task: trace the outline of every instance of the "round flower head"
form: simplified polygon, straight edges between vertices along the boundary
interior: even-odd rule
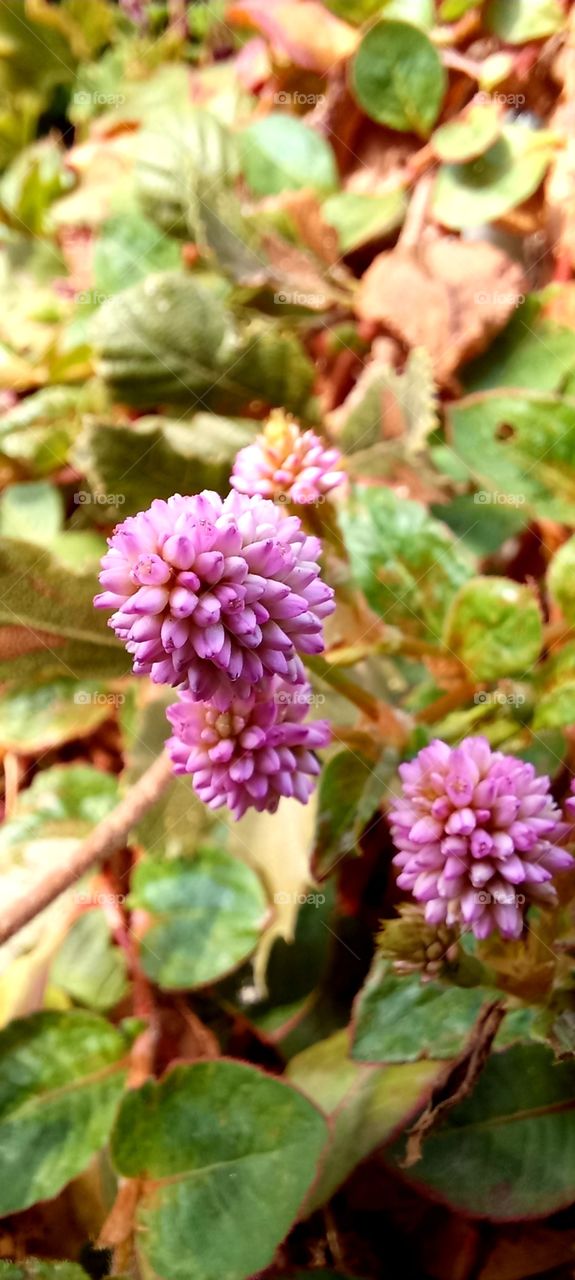
[[[109,623],[134,657],[134,673],[151,675],[154,681],[188,688],[196,700],[212,700],[217,708],[225,711],[233,697],[248,698],[254,686],[277,673],[291,683],[301,683],[304,677],[300,654],[317,654],[323,650],[322,619],[333,611],[333,591],[319,579],[319,540],[304,533],[298,517],[290,516],[267,500],[230,493],[225,500],[206,490],[199,495],[154,501],[149,510],[128,518],[115,529],[102,562],[101,583],[105,591],[94,599],[97,607],[115,609]]]
[[[399,851],[393,860],[401,869],[397,884],[424,903],[427,922],[468,925],[479,939],[498,929],[506,939],[521,936],[525,905],[531,901],[551,905],[557,900],[551,877],[572,865],[572,856],[557,844],[568,831],[549,792],[549,778],[536,775],[533,766],[509,755],[492,751],[486,738],[468,738],[455,749],[436,739],[411,761],[399,767],[404,792],[391,814],[392,836]]]
[[[211,705],[195,702],[186,691],[179,695],[180,701],[166,711],[175,733],[166,744],[177,774],[191,773],[194,787],[203,802],[215,809],[226,803],[237,819],[250,807],[260,811],[275,812],[282,796],[295,797],[305,805],[314,788],[319,766],[314,750],[328,744],[331,735],[328,722],[324,720],[303,723],[309,705],[310,691],[307,685],[293,689],[280,679],[275,677],[267,694],[259,694],[246,701],[235,698],[226,712],[220,712]]]
[[[295,504],[310,504],[322,500],[325,495],[344,482],[345,476],[341,469],[341,452],[336,448],[326,448],[321,438],[311,430],[302,433],[295,423],[279,411],[271,415],[263,432],[254,443],[240,450],[236,457],[230,482],[233,488],[246,495],[256,495],[289,501]]]

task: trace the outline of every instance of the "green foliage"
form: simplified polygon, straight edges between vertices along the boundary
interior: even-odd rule
[[[86,1280],[86,1273],[80,1266],[70,1262],[47,1262],[40,1259],[28,1258],[22,1263],[16,1263],[0,1261],[0,1277],[4,1280]]]
[[[575,624],[575,537],[571,537],[557,551],[550,564],[547,576],[547,582],[550,596],[559,606],[567,622]]]
[[[394,1249],[415,1275],[443,1274],[462,1221],[539,1219],[573,1203],[573,875],[557,876],[558,906],[522,901],[526,927],[518,940],[433,925],[398,895],[390,817],[401,782],[397,767],[437,736],[454,746],[473,733],[549,775],[559,807],[570,791],[575,715],[575,383],[569,7],[554,0],[317,0],[174,5],[143,0],[142,22],[112,0],[8,0],[0,8],[0,887],[8,925],[13,902],[31,901],[116,809],[104,848],[85,873],[0,947],[0,1202],[5,1280],[85,1280],[106,1268],[157,1280],[354,1280],[374,1280],[382,1210]],[[172,776],[152,803],[147,772],[163,753],[174,689],[131,677],[131,659],[94,606],[99,562],[113,526],[173,493],[227,492],[237,451],[255,440],[275,406],[341,449],[348,484],[297,511],[338,606],[325,625],[326,657],[305,656],[314,692],[310,715],[329,719],[333,736],[308,807],[286,798],[275,816],[252,809],[238,824],[201,804],[189,776]],[[404,1224],[394,1189],[395,1177],[450,1207],[424,1233]],[[478,1266],[524,1273],[516,1237],[495,1238],[488,1260],[479,1228]],[[405,1166],[406,1136],[420,1118],[421,1158]],[[546,1250],[554,1225],[543,1230],[542,1267],[564,1265]],[[470,277],[455,271],[461,231]],[[388,300],[379,275],[401,282]]]
[[[450,229],[463,229],[500,218],[511,209],[528,199],[540,185],[553,155],[553,142],[552,135],[530,129],[526,126],[509,124],[502,129],[501,137],[481,156],[466,163],[445,165],[440,169],[435,188],[433,203],[433,212],[438,221]]]
[[[407,22],[386,19],[372,26],[364,36],[353,64],[352,83],[357,101],[369,117],[396,130],[412,131],[423,137],[428,136],[439,113],[446,86],[446,78],[439,55],[427,36]]]
[[[319,785],[317,818],[314,845],[314,867],[316,874],[322,877],[331,873],[341,859],[355,852],[363,828],[374,815],[389,789],[389,781],[395,768],[395,759],[392,752],[384,753],[375,764],[351,751],[340,751],[330,759],[323,770]]]
[[[337,186],[337,175],[333,153],[330,144],[298,119],[279,112],[270,114],[247,129],[241,139],[241,153],[244,176],[253,194],[260,197],[277,194],[285,190],[310,187],[326,195]]]
[[[168,498],[175,492],[187,493],[206,488],[227,493],[230,472],[236,452],[254,439],[252,425],[211,414],[197,413],[189,420],[141,417],[137,423],[124,426],[91,420],[77,441],[75,454],[96,497],[94,517],[105,524],[147,508],[155,498]]]
[[[111,715],[119,697],[95,681],[86,681],[81,685],[70,677],[65,676],[55,680],[12,685],[0,695],[0,746],[5,749],[28,754],[45,751],[60,744],[88,736]]]
[[[378,960],[358,999],[352,1053],[357,1061],[388,1063],[414,1062],[423,1057],[454,1058],[465,1046],[480,1012],[493,995],[483,987],[457,987],[434,981],[422,983],[418,975],[396,977],[383,960]]]
[[[71,674],[77,679],[128,674],[126,656],[111,634],[104,619],[95,612],[92,602],[97,584],[94,575],[65,575],[53,555],[31,544],[5,539],[0,550],[0,675],[6,680],[25,680],[32,675],[46,680]]]
[[[572,1063],[556,1064],[549,1049],[538,1045],[518,1045],[491,1057],[470,1096],[455,1107],[439,1131],[429,1136],[424,1145],[422,1160],[407,1173],[410,1180],[438,1195],[454,1209],[499,1221],[521,1219],[549,1214],[570,1203],[575,1127],[573,1112],[574,1070]]]
[[[161,1083],[151,1082],[125,1096],[111,1144],[117,1170],[125,1176],[151,1179],[138,1205],[139,1253],[149,1275],[171,1280],[240,1280],[270,1265],[276,1248],[289,1228],[312,1181],[328,1130],[319,1112],[295,1090],[242,1063],[223,1061],[175,1067]],[[225,1197],[225,1216],[219,1209]]]
[[[575,503],[573,496],[575,461],[575,403],[571,400],[534,392],[502,391],[496,394],[471,396],[457,403],[450,414],[453,449],[466,466],[470,477],[485,495],[480,501],[491,502],[493,493],[507,495],[508,504],[521,508],[525,505],[529,513],[569,523],[575,519]]]
[[[320,1176],[305,1207],[310,1210],[328,1201],[357,1165],[379,1147],[385,1144],[397,1130],[405,1125],[422,1103],[442,1068],[442,1064],[430,1061],[374,1068],[351,1061],[348,1054],[348,1034],[343,1031],[315,1044],[292,1059],[288,1067],[287,1077],[330,1116],[332,1125],[330,1143],[322,1163]]]
[[[364,591],[369,603],[386,622],[403,627],[405,631],[437,639],[448,607],[458,587],[470,576],[472,569],[470,558],[455,544],[445,526],[430,518],[422,505],[398,497],[391,489],[358,486],[349,505],[340,518],[355,578]]]
[[[0,1213],[6,1215],[53,1196],[80,1171],[107,1140],[123,1090],[128,1042],[121,1032],[93,1013],[45,1013],[15,1021],[0,1034],[0,1054],[4,1065],[3,1084],[0,1099]]]
[[[106,301],[98,314],[96,337],[100,372],[118,398],[142,407],[176,404],[227,411],[241,410],[255,396],[273,405],[284,404],[295,412],[304,407],[311,390],[312,368],[295,336],[282,332],[270,321],[255,317],[240,331],[230,310],[213,284],[201,283],[191,276],[166,273],[152,276]]]
[[[557,0],[489,0],[486,16],[488,28],[509,44],[518,44],[552,35],[561,29],[564,19],[563,9]]]
[[[76,1003],[98,1012],[104,1012],[115,1007],[129,990],[127,979],[125,958],[120,950],[111,944],[110,933],[105,916],[101,910],[89,910],[75,921],[55,956],[50,973],[51,983],[67,994]]]
[[[445,625],[444,638],[446,646],[461,659],[471,676],[478,680],[493,680],[504,676],[519,675],[529,670],[537,660],[543,644],[543,630],[541,613],[537,600],[528,587],[519,585],[506,578],[489,577],[476,577],[464,584],[452,601]]]
[[[153,118],[141,138],[137,169],[137,186],[144,210],[163,231],[173,236],[196,237],[201,226],[204,213],[204,201],[212,198],[215,192],[238,175],[237,143],[233,136],[209,111],[189,108],[185,111]]]
[[[434,132],[432,140],[433,149],[438,158],[445,163],[463,163],[480,156],[496,142],[500,132],[499,114],[494,104],[480,104],[471,107],[464,119],[445,124]]]
[[[401,225],[406,211],[406,199],[404,191],[399,188],[379,196],[343,191],[328,197],[322,207],[323,218],[338,232],[339,247],[342,254],[346,254],[374,240],[388,235]]]
[[[138,865],[132,881],[131,904],[150,913],[151,923],[141,942],[143,970],[164,989],[188,989],[214,982],[241,964],[254,950],[268,910],[266,898],[261,882],[248,866],[220,850],[213,848],[199,851],[193,859],[174,859],[148,858]]]

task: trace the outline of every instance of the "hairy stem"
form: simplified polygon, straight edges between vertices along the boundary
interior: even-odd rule
[[[25,896],[8,905],[0,922],[0,945],[29,922],[82,876],[97,859],[106,857],[123,845],[129,832],[160,797],[171,779],[171,762],[164,751],[140,779],[134,784],[112,813],[102,820],[84,841],[51,870],[28,889]]]

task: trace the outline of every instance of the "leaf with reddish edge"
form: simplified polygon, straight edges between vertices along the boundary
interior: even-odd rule
[[[366,984],[357,997],[354,1013],[352,1056],[357,1061],[376,1063],[414,1062],[426,1057],[449,1060],[462,1050],[484,1005],[493,999],[493,992],[483,987],[461,987],[446,985],[438,981],[421,982],[420,975],[397,977],[386,963],[379,959],[375,963]]]
[[[476,1217],[486,1217],[498,1222],[546,1216],[573,1202],[575,1173],[575,1067],[571,1062],[556,1064],[552,1052],[543,1045],[518,1045],[490,1057],[472,1095],[455,1108],[442,1128],[431,1134],[424,1145],[422,1159],[405,1175],[416,1187],[449,1204],[454,1210]],[[388,1154],[394,1164],[401,1163],[405,1143],[400,1140]]]
[[[137,1249],[147,1277],[175,1280],[244,1280],[271,1264],[276,1248],[288,1231],[315,1176],[327,1135],[326,1122],[317,1108],[292,1087],[244,1063],[221,1059],[174,1067],[162,1081],[150,1081],[124,1098],[113,1138],[113,1157],[117,1170],[126,1177],[145,1178],[137,1215]]]
[[[311,1212],[328,1201],[357,1165],[404,1127],[426,1101],[435,1080],[446,1064],[434,1061],[379,1067],[358,1065],[350,1059],[348,1033],[345,1029],[303,1051],[290,1061],[287,1077],[329,1115],[331,1122],[331,1137],[320,1167],[319,1177],[306,1200],[306,1212]]]

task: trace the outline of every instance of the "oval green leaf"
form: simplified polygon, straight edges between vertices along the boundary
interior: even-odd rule
[[[397,977],[385,962],[378,958],[363,989],[357,998],[352,1056],[357,1061],[383,1063],[415,1062],[422,1058],[444,1059],[453,1057],[463,1049],[483,1006],[493,997],[493,993],[481,987],[466,988],[446,985],[436,981],[422,983],[419,975]]]
[[[349,1038],[347,1029],[338,1032],[295,1056],[288,1065],[288,1078],[331,1117],[330,1141],[321,1164],[320,1174],[306,1203],[306,1211],[311,1212],[331,1198],[357,1165],[403,1127],[425,1102],[438,1073],[444,1069],[444,1064],[429,1060],[393,1066],[375,1067],[354,1063],[349,1056]]]
[[[107,1141],[124,1086],[128,1044],[119,1030],[95,1014],[80,1012],[43,1012],[12,1022],[0,1035],[0,1216],[8,1215],[53,1196],[86,1167],[93,1156]]]
[[[558,1064],[546,1046],[521,1044],[490,1056],[472,1095],[454,1108],[440,1127],[426,1138],[421,1161],[403,1174],[420,1187],[448,1202],[456,1211],[497,1221],[544,1217],[572,1203],[575,1174],[575,1068],[572,1063]],[[394,1149],[393,1158],[401,1160],[403,1142]]]
[[[468,161],[481,155],[495,143],[500,133],[500,113],[495,104],[483,103],[475,103],[463,116],[440,127],[432,134],[431,145],[436,156],[445,163],[459,163]]]
[[[268,906],[263,886],[258,876],[245,863],[217,849],[204,849],[193,858],[163,859],[148,858],[138,864],[132,882],[131,903],[151,914],[153,922],[141,941],[141,962],[146,974],[165,989],[191,989],[218,980],[246,960],[256,947],[266,917]]]
[[[390,488],[358,486],[353,490],[352,501],[341,511],[340,520],[355,579],[364,591],[372,608],[390,624],[399,626],[407,632],[437,641],[447,608],[457,589],[472,573],[473,560],[455,541],[446,526],[430,517],[422,504],[401,498]]]
[[[564,617],[571,625],[575,625],[575,536],[571,536],[559,549],[555,554],[548,569],[547,578],[548,589],[551,597],[559,606]]]
[[[241,155],[243,172],[247,183],[254,195],[262,197],[281,193],[286,190],[311,188],[324,194],[334,190],[339,185],[334,153],[329,143],[318,133],[295,117],[279,112],[273,112],[249,127],[241,136]]]
[[[337,231],[341,253],[346,254],[374,239],[386,236],[400,226],[403,221],[407,205],[407,200],[404,188],[399,188],[380,195],[372,195],[345,191],[329,197],[322,206],[322,218]]]
[[[488,29],[508,44],[520,44],[549,36],[561,30],[565,24],[567,15],[558,0],[490,0],[486,13],[486,24]]]
[[[444,642],[451,652],[459,657],[473,678],[489,681],[526,672],[537,660],[543,644],[543,623],[538,603],[530,588],[503,577],[476,577],[463,585],[451,604],[444,630]]]
[[[137,1212],[137,1238],[141,1264],[147,1277],[169,1280],[244,1280],[270,1265],[276,1249],[293,1222],[314,1177],[327,1136],[327,1125],[317,1109],[302,1095],[276,1079],[239,1062],[220,1060],[175,1067],[162,1082],[151,1081],[125,1096],[111,1144],[117,1170],[125,1176],[147,1178]]]
[[[359,104],[371,119],[399,131],[415,133],[424,138],[429,135],[440,111],[446,86],[446,76],[438,53],[425,33],[408,22],[384,19],[375,25],[366,33],[355,56],[352,68],[352,89]]]
[[[450,229],[464,229],[497,219],[529,198],[539,187],[553,154],[553,147],[549,134],[519,125],[510,125],[502,130],[501,136],[490,149],[476,159],[465,164],[446,165],[441,168],[435,186],[432,209],[436,219]]]

